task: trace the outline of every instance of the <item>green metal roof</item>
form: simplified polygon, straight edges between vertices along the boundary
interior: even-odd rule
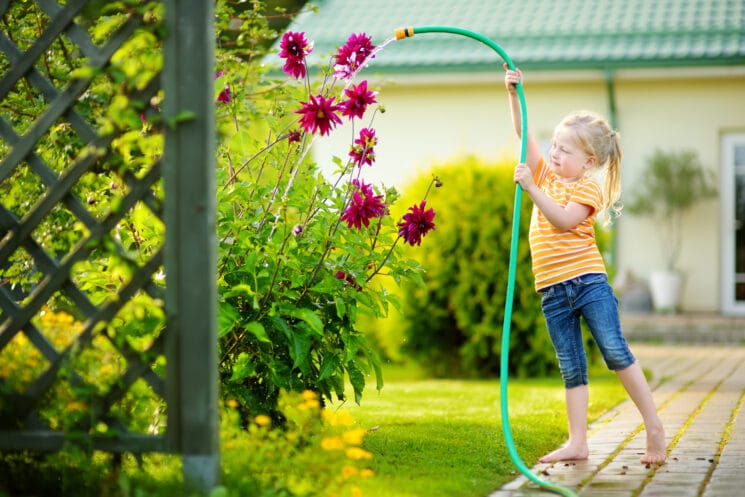
[[[602,68],[719,65],[745,64],[745,0],[314,0],[320,10],[299,16],[287,30],[303,31],[315,47],[310,62],[324,60],[353,33],[363,32],[371,36],[374,44],[379,45],[392,36],[396,28],[407,26],[447,25],[475,31],[498,43],[520,67],[536,69],[591,69]],[[490,70],[495,62],[501,63],[493,51],[462,36],[434,33],[425,33],[387,46],[372,63],[376,72],[453,72]]]

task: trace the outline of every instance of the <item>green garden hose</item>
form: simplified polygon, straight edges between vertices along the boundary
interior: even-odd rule
[[[515,447],[509,422],[508,405],[508,363],[511,325],[518,249],[520,216],[522,197],[522,188],[516,184],[512,223],[511,242],[508,271],[508,281],[506,293],[501,351],[500,372],[500,397],[502,428],[509,455],[516,468],[531,481],[549,491],[568,497],[577,497],[576,493],[568,487],[544,481],[531,472],[521,459]],[[488,38],[475,32],[461,28],[444,26],[401,27],[394,32],[397,41],[421,33],[448,33],[462,35],[476,40],[488,46],[497,52],[511,70],[516,69],[513,61],[501,47]],[[526,159],[528,134],[526,104],[522,86],[519,82],[516,87],[519,100],[521,117],[521,137],[520,162],[524,163]]]

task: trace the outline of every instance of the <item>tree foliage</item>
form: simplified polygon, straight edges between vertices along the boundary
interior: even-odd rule
[[[637,187],[633,189],[627,207],[630,214],[652,217],[658,226],[667,270],[676,270],[682,242],[683,215],[696,204],[717,195],[713,174],[703,166],[696,151],[690,149],[667,151],[657,149],[646,161],[646,165]]]

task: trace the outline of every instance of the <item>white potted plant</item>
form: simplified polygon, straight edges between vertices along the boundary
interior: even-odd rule
[[[660,312],[675,312],[679,311],[684,276],[678,266],[683,233],[683,215],[694,205],[703,200],[716,196],[717,192],[711,172],[703,167],[696,152],[691,150],[663,151],[658,149],[648,158],[639,183],[632,191],[631,197],[625,207],[632,215],[652,217],[655,221],[660,237],[660,244],[664,252],[665,267],[650,274],[650,288],[654,310]]]

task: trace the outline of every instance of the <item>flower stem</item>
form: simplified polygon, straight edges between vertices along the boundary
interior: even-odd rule
[[[367,283],[382,270],[385,265],[393,252],[398,242],[402,235],[398,235],[389,249],[385,256],[381,262],[370,275],[366,278],[365,283]]]

